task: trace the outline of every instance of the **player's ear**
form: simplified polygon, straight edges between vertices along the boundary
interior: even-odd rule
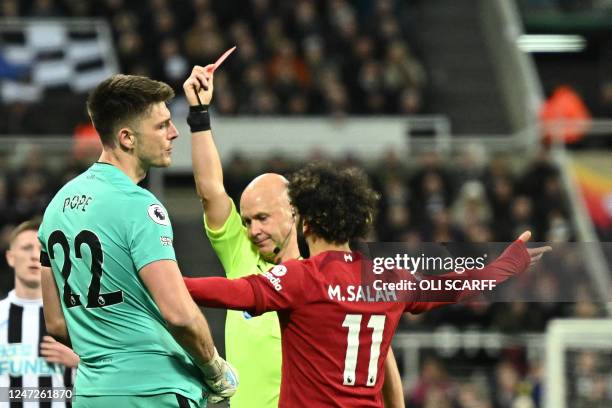
[[[14,259],[14,255],[10,249],[8,249],[5,253],[6,260],[8,265],[12,268],[14,268],[14,263],[15,265]]]
[[[128,127],[123,127],[118,131],[117,135],[119,144],[123,149],[127,150],[131,150],[135,147],[136,140],[134,132]]]

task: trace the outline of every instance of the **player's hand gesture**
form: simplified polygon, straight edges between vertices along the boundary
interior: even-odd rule
[[[183,87],[189,106],[205,105],[209,105],[212,99],[213,93],[213,87],[214,65],[210,64],[205,67],[197,65],[193,67],[191,74],[184,83]]]
[[[527,248],[527,251],[530,257],[530,267],[532,266],[540,260],[544,253],[548,252],[552,250],[552,246],[542,246],[538,247],[532,248]],[[518,240],[525,243],[531,238],[531,231],[525,231],[519,236]]]
[[[41,356],[49,363],[61,364],[67,367],[76,368],[80,360],[78,355],[70,348],[60,343],[50,336],[44,336],[41,343]]]

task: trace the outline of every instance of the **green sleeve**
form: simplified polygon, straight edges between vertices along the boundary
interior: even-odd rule
[[[206,234],[223,267],[228,278],[237,278],[253,274],[259,258],[259,254],[248,238],[247,232],[232,200],[231,210],[227,220],[222,227],[216,230],[210,229],[206,223],[206,218],[204,215],[204,226]]]
[[[130,208],[130,221],[127,226],[127,240],[129,245],[131,256],[137,272],[148,264],[160,260],[176,260],[173,244],[173,232],[168,213],[166,210],[153,195],[136,198]]]
[[[41,246],[41,251],[45,253],[48,253],[47,246],[47,241],[45,237],[44,230],[44,224],[40,224],[42,225],[40,226],[37,234],[39,242]]]

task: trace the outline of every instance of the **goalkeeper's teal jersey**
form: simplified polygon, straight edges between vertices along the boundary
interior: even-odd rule
[[[75,390],[77,395],[148,395],[172,392],[200,402],[203,388],[202,374],[188,354],[172,337],[160,312],[139,276],[140,269],[150,263],[160,260],[175,260],[172,228],[166,210],[150,192],[138,186],[124,172],[109,164],[97,163],[60,189],[46,210],[39,235],[43,250],[41,261],[50,263],[59,291],[63,311],[74,350],[81,358],[76,377]]]

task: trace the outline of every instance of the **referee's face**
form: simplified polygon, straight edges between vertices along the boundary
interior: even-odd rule
[[[16,285],[24,285],[30,288],[35,288],[40,286],[41,272],[40,255],[41,247],[37,235],[37,231],[30,230],[26,230],[17,235],[6,254],[7,262],[15,271]]]
[[[135,153],[141,163],[143,168],[147,169],[151,167],[168,167],[171,163],[172,144],[173,140],[177,138],[179,134],[171,119],[171,114],[164,102],[160,102],[152,106],[149,115],[140,121],[136,133]]]
[[[241,215],[250,240],[258,249],[263,258],[271,262],[276,255],[275,250],[283,250],[291,236],[294,219],[291,214],[291,209],[287,202],[286,197],[283,201],[283,196],[272,196],[265,190],[259,190],[248,195],[241,200]]]

